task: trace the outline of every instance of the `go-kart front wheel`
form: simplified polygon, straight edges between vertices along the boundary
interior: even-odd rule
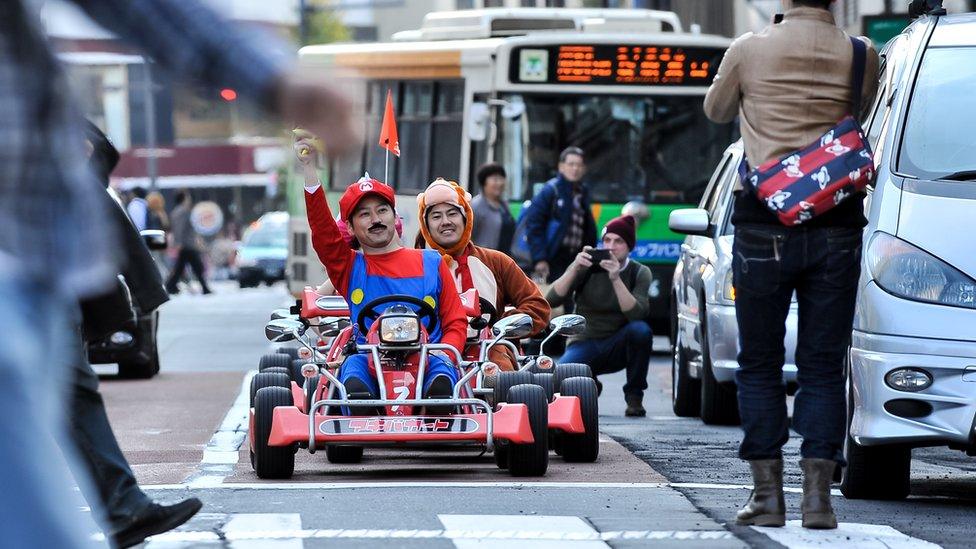
[[[589,377],[572,377],[562,381],[559,393],[563,396],[574,396],[579,399],[581,407],[581,414],[585,430],[583,434],[571,434],[563,433],[559,434],[560,453],[567,462],[594,462],[599,456],[599,431],[597,387],[595,381]]]
[[[295,445],[276,447],[269,446],[268,441],[270,436],[274,409],[279,406],[292,406],[293,402],[291,391],[282,387],[264,387],[257,391],[254,406],[255,421],[254,446],[253,467],[258,477],[264,479],[286,479],[291,477],[294,471],[295,455]]]
[[[290,394],[290,386],[291,381],[289,375],[278,372],[260,372],[253,376],[251,380],[249,395],[250,395],[250,406],[254,407],[257,392],[262,388],[271,387],[279,387],[288,389]],[[288,406],[294,403],[289,402]]]
[[[591,369],[588,365],[580,363],[564,363],[556,366],[554,370],[554,377],[553,382],[554,388],[559,389],[563,380],[575,377],[593,377]]]
[[[511,387],[521,384],[530,384],[534,383],[533,375],[530,372],[522,370],[523,371],[506,371],[500,372],[495,376],[493,395],[495,405],[503,402],[507,402],[508,394]]]
[[[259,371],[263,371],[269,368],[277,367],[290,368],[292,359],[288,354],[282,353],[271,353],[261,356],[259,363]]]
[[[532,384],[520,384],[509,388],[506,401],[511,404],[524,404],[528,409],[529,420],[534,442],[526,444],[509,444],[507,448],[509,471],[513,476],[542,476],[547,472],[549,455],[548,440],[548,403],[544,390],[540,386]]]

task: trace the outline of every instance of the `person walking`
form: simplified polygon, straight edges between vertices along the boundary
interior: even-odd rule
[[[166,283],[166,288],[169,293],[174,294],[179,293],[178,284],[187,266],[189,266],[201,285],[203,295],[212,293],[206,281],[201,253],[200,236],[191,222],[192,198],[189,191],[183,190],[176,194],[176,206],[171,214],[173,244],[177,252],[176,261]]]
[[[836,528],[837,520],[830,502],[830,486],[836,467],[845,465],[842,450],[846,433],[844,358],[851,334],[861,255],[862,228],[866,225],[862,194],[853,195],[826,212],[799,225],[785,226],[752,192],[739,186],[734,203],[733,278],[740,347],[736,380],[744,435],[738,457],[749,462],[756,490],[737,515],[738,523],[782,527],[785,522],[782,447],[790,435],[783,381],[785,323],[794,291],[798,303],[799,327],[796,355],[798,390],[795,399],[792,426],[803,438],[800,464],[803,474],[802,524],[809,528]],[[853,110],[852,105],[870,106],[877,87],[878,56],[865,38],[863,48],[837,27],[830,9],[831,0],[794,0],[780,23],[738,38],[727,51],[704,101],[705,114],[715,122],[731,122],[738,114],[748,165],[761,166],[812,144]],[[857,51],[864,52],[863,64],[855,62]],[[864,66],[863,80],[851,76]]]
[[[625,415],[629,417],[643,417],[647,413],[642,404],[652,347],[652,333],[649,325],[644,321],[649,309],[648,290],[652,277],[649,268],[628,258],[636,243],[636,220],[630,216],[622,216],[609,221],[603,230],[602,244],[608,255],[599,261],[595,261],[594,254],[604,250],[594,250],[588,246],[579,253],[562,276],[553,283],[546,294],[546,299],[552,307],[558,307],[569,299],[575,299],[577,313],[588,319],[585,332],[569,341],[559,363],[582,363],[590,366],[594,376],[626,370],[626,382],[623,389],[626,406]],[[598,380],[598,388],[603,389]]]
[[[136,229],[139,231],[145,230],[148,226],[149,207],[146,199],[147,195],[146,189],[141,187],[136,187],[132,189],[133,197],[126,206],[126,210]]]
[[[480,247],[496,250],[506,255],[510,253],[511,246],[516,224],[504,197],[507,181],[505,169],[500,163],[488,163],[479,167],[476,173],[476,178],[481,192],[471,200],[470,205],[474,215],[471,241]]]
[[[526,234],[532,258],[534,278],[551,283],[562,275],[584,246],[596,246],[596,224],[590,208],[589,190],[582,181],[586,168],[583,150],[577,147],[568,147],[560,153],[557,176],[547,182],[533,198],[526,213]]]
[[[110,221],[103,189],[87,166],[81,115],[71,100],[67,76],[46,40],[38,11],[41,3],[28,0],[0,1],[0,280],[0,330],[5,336],[0,348],[0,383],[5,391],[0,410],[0,470],[4,471],[4,488],[0,495],[0,514],[4,519],[3,544],[12,547],[80,547],[92,544],[73,500],[70,479],[53,441],[66,438],[62,389],[71,367],[69,354],[50,350],[72,348],[79,301],[111,290],[119,269],[118,236]],[[285,51],[267,36],[255,40],[194,0],[148,0],[137,2],[118,0],[72,0],[103,27],[139,47],[172,73],[189,77],[213,90],[230,86],[271,113],[320,133],[330,154],[342,155],[361,144],[361,132],[352,122],[353,104],[323,73],[309,74],[275,51]],[[46,380],[45,391],[36,390],[39,378]],[[79,485],[89,481],[78,474]]]

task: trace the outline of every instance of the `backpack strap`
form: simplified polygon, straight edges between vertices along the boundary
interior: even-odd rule
[[[866,61],[866,46],[864,42],[856,37],[849,37],[853,50],[853,58],[851,74],[852,104],[852,113],[855,119],[859,119],[861,112],[861,103]]]

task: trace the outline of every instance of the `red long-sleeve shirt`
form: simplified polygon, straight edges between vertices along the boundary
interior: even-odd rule
[[[343,239],[333,218],[322,188],[318,187],[313,191],[306,190],[305,195],[307,214],[310,227],[313,248],[324,266],[330,279],[338,292],[349,300],[349,280],[357,252],[349,247]],[[438,302],[439,319],[442,335],[441,341],[463,351],[466,340],[467,319],[448,266],[442,260],[439,265],[439,274],[441,281],[441,290]],[[381,254],[364,254],[367,275],[375,275],[390,278],[410,278],[423,276],[423,250],[400,248],[392,252]],[[366,296],[366,302],[381,296]]]

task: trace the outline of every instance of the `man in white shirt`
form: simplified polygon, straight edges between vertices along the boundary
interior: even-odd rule
[[[132,191],[134,197],[128,204],[126,209],[129,216],[137,230],[141,231],[147,229],[148,211],[148,204],[146,200],[147,192],[143,187],[135,187]]]

